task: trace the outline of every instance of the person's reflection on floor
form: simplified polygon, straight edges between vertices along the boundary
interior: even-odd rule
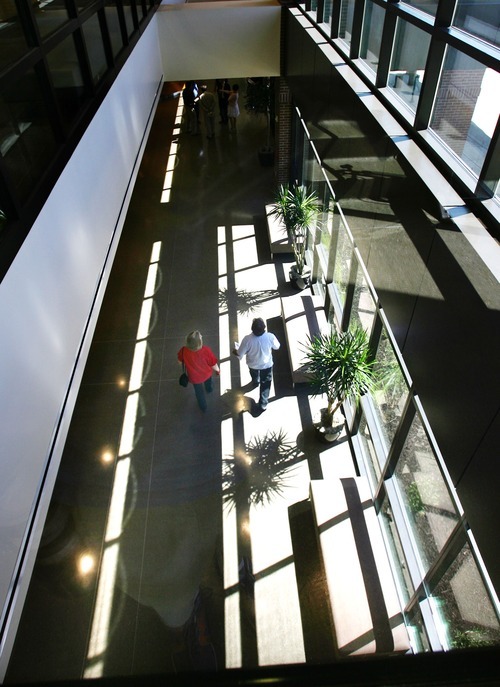
[[[206,604],[210,589],[202,586],[206,571],[213,565],[218,540],[218,523],[220,519],[220,495],[214,494],[181,503],[159,504],[142,509],[136,506],[122,535],[120,550],[123,569],[123,591],[141,604],[153,608],[171,635],[171,664],[169,668],[177,672],[189,670],[217,670],[218,662],[209,627]]]

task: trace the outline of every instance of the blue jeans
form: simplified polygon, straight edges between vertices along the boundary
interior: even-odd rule
[[[272,380],[272,374],[273,368],[272,366],[268,368],[260,370],[249,368],[252,381],[255,384],[260,384],[259,406],[263,409],[267,408]]]
[[[201,383],[193,384],[194,389],[197,401],[199,406],[202,411],[206,411],[207,407],[207,404],[205,392],[210,393],[213,391],[213,380],[210,376],[205,382]]]

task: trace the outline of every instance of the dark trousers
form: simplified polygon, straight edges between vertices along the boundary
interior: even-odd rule
[[[227,97],[225,98],[219,97],[219,109],[222,123],[228,123],[228,113],[227,115],[228,108],[228,104]]]
[[[272,374],[273,368],[272,366],[268,368],[260,370],[249,368],[252,381],[255,385],[260,384],[259,406],[263,409],[267,408],[272,380]]]
[[[199,406],[202,411],[206,411],[207,407],[207,402],[205,392],[210,393],[213,391],[213,381],[212,376],[202,383],[194,384],[193,385],[197,401]]]

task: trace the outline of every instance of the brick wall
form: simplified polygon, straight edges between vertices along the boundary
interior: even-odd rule
[[[457,154],[461,153],[468,134],[472,116],[479,94],[484,73],[484,69],[448,70],[443,72],[439,93],[436,102],[431,125]]]
[[[291,159],[292,131],[292,111],[291,94],[284,77],[277,78],[276,99],[277,97],[276,110],[277,116],[275,142],[277,150],[276,153],[276,163],[275,172],[278,184],[289,182]]]

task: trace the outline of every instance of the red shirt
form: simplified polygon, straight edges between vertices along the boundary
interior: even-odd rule
[[[184,362],[188,376],[190,382],[194,384],[202,383],[211,377],[213,370],[213,366],[217,363],[217,359],[212,351],[209,347],[205,346],[198,350],[194,351],[184,346],[178,351],[178,361]]]

